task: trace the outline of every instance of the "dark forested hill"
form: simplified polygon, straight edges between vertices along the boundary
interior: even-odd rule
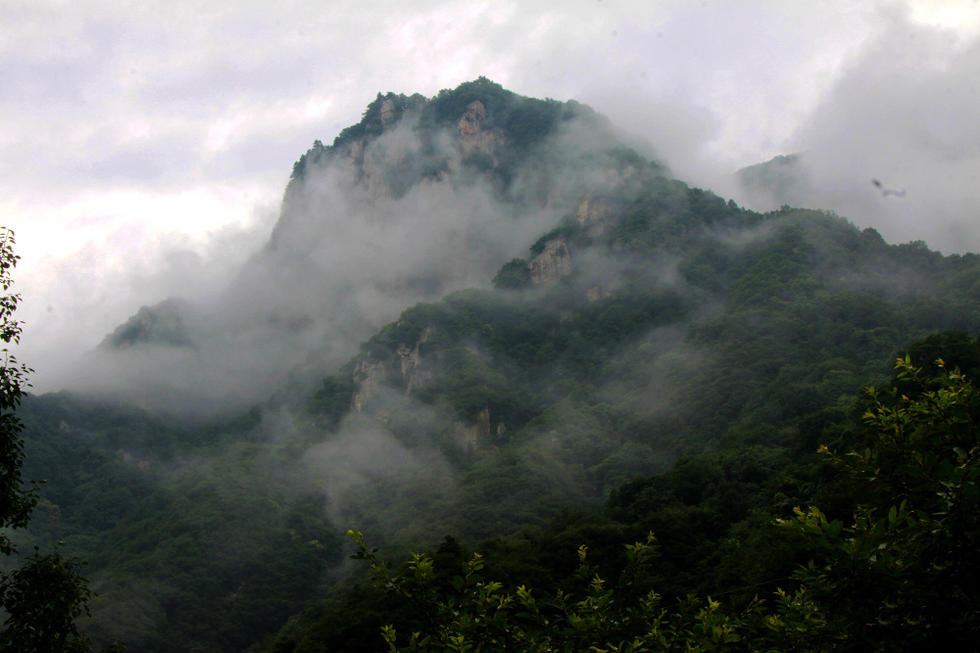
[[[119,329],[98,352],[118,374],[91,391],[33,397],[26,405],[28,476],[48,479],[29,538],[59,540],[87,559],[94,590],[90,630],[99,642],[121,637],[134,651],[243,650],[273,636],[290,616],[309,606],[271,645],[276,651],[358,648],[338,634],[355,627],[336,591],[318,608],[308,602],[331,591],[349,571],[341,535],[351,527],[394,550],[435,546],[449,533],[459,550],[493,539],[502,573],[545,580],[581,542],[610,547],[639,523],[685,546],[665,555],[659,581],[675,594],[733,586],[732,577],[766,573],[735,540],[762,547],[769,517],[784,516],[822,487],[815,449],[848,430],[860,388],[888,380],[896,353],[937,331],[960,330],[933,348],[966,352],[980,329],[980,256],[942,256],[921,243],[894,245],[832,213],[787,208],[763,215],[669,177],[665,167],[630,150],[602,118],[580,104],[520,97],[483,78],[435,96],[380,95],[329,147],[318,141],[295,164],[271,240],[211,307],[185,307],[162,323],[148,309]],[[384,608],[363,594],[365,615]],[[382,640],[360,640],[359,650],[378,650]]]

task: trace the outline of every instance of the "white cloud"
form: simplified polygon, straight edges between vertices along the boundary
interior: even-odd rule
[[[0,9],[0,179],[0,222],[17,229],[25,259],[17,277],[29,301],[74,316],[73,341],[95,344],[101,337],[106,315],[130,312],[168,287],[166,253],[186,246],[200,253],[209,233],[268,225],[253,216],[277,205],[292,163],[316,137],[328,143],[344,127],[357,121],[366,104],[380,91],[432,94],[483,74],[522,94],[586,101],[665,155],[679,174],[705,186],[732,169],[784,152],[805,129],[819,129],[809,116],[826,102],[858,111],[832,94],[862,84],[853,64],[888,27],[887,11],[901,14],[902,3],[884,3],[886,15],[873,4],[849,0],[791,3],[768,0],[728,2],[573,0],[564,3],[510,2],[319,3],[307,1],[211,3],[183,0],[160,4],[7,0]],[[929,43],[917,53],[963,48],[980,29],[975,2],[921,2],[910,3],[909,23],[943,26],[957,43]],[[926,106],[909,95],[894,95],[894,102],[911,102],[924,125],[906,139],[910,148],[920,136],[928,148],[960,148],[962,104]],[[56,329],[34,312],[25,337],[43,350]],[[949,78],[971,85],[964,56],[958,58]],[[920,93],[941,92],[917,72]],[[954,176],[942,191],[959,197]]]

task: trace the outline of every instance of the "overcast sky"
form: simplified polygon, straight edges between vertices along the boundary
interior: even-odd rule
[[[61,347],[87,349],[140,306],[219,284],[270,232],[292,164],[316,138],[329,143],[343,127],[355,123],[379,90],[432,95],[482,74],[521,94],[586,101],[665,159],[681,179],[726,193],[724,174],[786,152],[811,151],[824,169],[857,178],[864,193],[871,175],[910,192],[902,217],[889,221],[885,205],[854,210],[860,226],[876,226],[890,242],[924,238],[945,251],[980,250],[980,230],[973,230],[973,206],[980,206],[980,86],[980,4],[976,1],[869,2],[841,0],[779,1],[565,0],[561,2],[332,2],[293,0],[274,2],[0,1],[0,223],[15,228],[22,261],[16,277],[25,301],[19,316],[28,322],[22,356],[39,368]]]

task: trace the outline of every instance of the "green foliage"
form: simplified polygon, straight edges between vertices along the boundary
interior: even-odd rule
[[[803,537],[814,558],[797,576],[833,609],[832,614],[850,641],[884,649],[914,649],[943,641],[950,651],[971,648],[980,622],[980,611],[975,592],[980,576],[977,571],[976,556],[980,539],[980,445],[977,426],[980,422],[980,393],[958,369],[948,370],[942,358],[935,362],[941,373],[930,379],[906,356],[896,363],[896,379],[909,393],[894,388],[884,391],[868,388],[869,406],[863,417],[865,427],[846,453],[834,453],[825,446],[820,448],[830,463],[852,482],[856,504],[850,526],[840,519],[829,519],[818,507],[800,510],[782,525]]]
[[[530,285],[531,280],[530,271],[527,260],[520,258],[515,258],[503,265],[493,279],[493,284],[495,288],[502,289],[517,289],[524,288]]]
[[[80,631],[76,621],[88,612],[87,604],[91,594],[86,581],[79,573],[80,561],[76,558],[66,558],[56,551],[42,555],[36,547],[34,554],[23,561],[22,566],[6,576],[0,584],[0,602],[7,614],[0,635],[0,650],[43,653],[80,652],[91,650],[87,639]]]
[[[541,100],[519,96],[484,77],[480,77],[475,81],[462,83],[454,90],[445,89],[440,91],[423,110],[422,124],[444,125],[453,123],[461,117],[472,102],[480,102],[487,111],[485,127],[489,129],[500,128],[517,148],[525,149],[546,137],[554,128],[559,121],[568,119],[582,111],[578,105],[567,105],[553,100]]]
[[[257,443],[241,443],[199,461],[195,470],[184,467],[171,482],[156,482],[149,493],[120,498],[118,523],[99,533],[88,556],[94,568],[113,570],[93,577],[93,587],[100,595],[92,605],[93,618],[92,637],[99,641],[120,637],[137,649],[158,651],[211,650],[241,650],[279,628],[284,620],[315,595],[322,570],[334,565],[339,552],[339,537],[324,513],[324,499],[304,484],[291,485],[281,481],[295,475],[298,462],[287,454],[278,460]]]
[[[87,641],[79,633],[75,620],[87,611],[86,605],[90,595],[85,579],[78,572],[79,560],[62,556],[56,551],[43,556],[35,546],[34,555],[24,560],[20,567],[0,576],[0,604],[7,615],[0,632],[0,648],[28,652],[88,651]],[[0,528],[25,528],[37,501],[37,486],[23,488],[22,475],[24,448],[21,436],[24,426],[15,412],[25,396],[31,369],[18,363],[5,346],[0,353],[3,359],[0,363]],[[14,237],[11,231],[0,228],[0,287],[4,293],[0,298],[0,339],[6,345],[19,343],[23,325],[13,317],[21,295],[8,292],[12,284],[12,272],[19,258],[13,251]],[[0,553],[9,556],[16,551],[7,532],[0,535]]]
[[[787,473],[793,464],[765,450],[728,451],[679,464],[669,474],[626,486],[609,500],[614,514],[643,526],[657,524],[673,546],[691,547],[704,534],[723,533],[720,571],[732,574],[743,584],[752,577],[739,576],[733,551],[740,537],[765,532],[769,538],[755,538],[749,554],[758,559],[783,558],[782,570],[803,563],[794,574],[782,573],[769,601],[757,598],[763,583],[721,591],[731,602],[697,598],[669,578],[682,571],[650,534],[616,553],[607,546],[623,536],[621,528],[580,521],[557,538],[538,537],[531,548],[516,546],[520,540],[485,545],[490,555],[474,554],[467,560],[461,546],[449,539],[436,556],[413,554],[398,566],[381,559],[356,530],[347,533],[358,548],[353,557],[368,562],[378,597],[385,597],[390,610],[373,621],[390,651],[497,650],[639,651],[644,650],[916,650],[941,642],[946,650],[971,650],[980,618],[973,592],[978,580],[975,557],[980,536],[978,503],[980,394],[962,374],[937,361],[941,374],[930,379],[906,357],[898,360],[895,382],[916,388],[911,396],[897,389],[868,391],[870,404],[862,419],[864,428],[846,437],[853,450],[841,455],[819,448],[835,473],[829,484],[848,482],[856,502],[850,527],[814,506],[795,510],[767,531],[746,508],[732,508],[754,494],[774,496],[774,480]],[[575,539],[595,542],[596,546],[578,545],[577,561],[560,554]],[[697,512],[676,507],[697,508],[708,519],[699,525]],[[711,557],[710,546],[688,558]],[[751,530],[728,528],[730,524],[754,524]],[[528,576],[544,587],[531,591]],[[700,569],[701,583],[710,579],[707,569]],[[692,534],[685,543],[680,523]],[[678,522],[664,520],[674,509]],[[527,564],[534,555],[542,556],[537,564]]]
[[[325,146],[318,138],[306,153],[300,156],[293,166],[290,180],[298,182],[302,181],[307,174],[307,170],[316,166],[323,165],[329,160],[330,154],[330,149]]]
[[[313,397],[312,406],[314,411],[325,416],[328,428],[335,428],[339,421],[349,410],[354,390],[353,381],[347,376],[338,375],[325,378],[322,386]]]
[[[380,628],[380,636],[390,651],[468,651],[489,650],[630,652],[647,651],[770,650],[814,650],[832,642],[824,615],[804,590],[791,593],[777,589],[771,607],[756,598],[743,610],[726,610],[719,601],[688,596],[674,605],[650,587],[648,572],[658,555],[654,535],[624,546],[624,562],[614,582],[607,582],[590,563],[588,546],[577,547],[577,566],[570,576],[574,589],[541,595],[522,583],[513,588],[486,577],[484,556],[475,553],[452,577],[448,587],[438,586],[433,558],[423,554],[413,554],[395,570],[366,547],[361,532],[347,532],[358,548],[352,557],[369,563],[377,588],[399,598],[413,616],[407,635],[403,626],[389,623]]]
[[[21,299],[19,293],[8,292],[13,284],[12,273],[19,258],[14,252],[14,234],[9,230],[0,228],[0,288],[4,294],[0,295],[0,340],[5,344],[0,351],[0,454],[0,528],[22,528],[26,526],[36,501],[37,487],[24,487],[21,473],[24,457],[22,437],[23,425],[16,412],[30,385],[28,378],[32,370],[18,362],[7,346],[19,343],[23,324],[14,318],[14,314]],[[13,552],[13,546],[7,533],[0,533],[0,554],[9,555]]]
[[[942,369],[959,369],[971,379],[980,371],[980,341],[961,330],[948,330],[931,335],[909,347],[906,353],[914,367],[922,369],[927,376],[934,376],[940,373]],[[905,379],[911,381],[912,386],[906,389],[914,391],[917,383],[921,388],[921,381],[906,373],[898,380],[903,387]]]

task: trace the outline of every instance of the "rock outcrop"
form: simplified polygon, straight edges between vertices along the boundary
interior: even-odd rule
[[[380,120],[383,127],[387,127],[396,117],[396,111],[395,104],[392,98],[388,96],[382,103],[380,109]]]
[[[489,156],[495,166],[497,164],[496,151],[505,141],[504,133],[498,129],[484,129],[483,123],[487,116],[487,110],[481,101],[475,100],[468,105],[466,110],[457,123],[460,152],[464,160],[476,154],[481,154]]]
[[[427,364],[421,353],[421,349],[431,336],[431,327],[423,330],[415,344],[411,346],[402,342],[397,346],[398,366],[396,373],[384,360],[364,359],[360,360],[355,367],[352,376],[355,387],[351,402],[351,409],[358,413],[364,412],[372,398],[382,384],[396,385],[400,382],[405,389],[405,394],[410,395],[432,378],[434,372]]]
[[[432,377],[432,372],[424,364],[420,351],[421,346],[431,337],[431,328],[426,327],[413,348],[403,343],[398,346],[397,351],[400,361],[400,368],[406,394],[411,395],[414,390],[424,385]]]
[[[577,221],[585,228],[585,233],[588,237],[593,238],[600,236],[610,224],[612,213],[612,204],[607,200],[598,196],[588,196],[579,203],[576,212]]]
[[[460,422],[454,423],[453,437],[457,446],[468,454],[473,455],[486,451],[494,445],[493,439],[498,441],[507,431],[506,425],[501,422],[494,424],[491,419],[491,413],[489,408],[485,408],[477,415],[475,423],[470,425]]]
[[[563,238],[555,238],[546,243],[542,251],[529,262],[530,275],[532,284],[537,285],[551,285],[572,272],[572,262],[570,252],[566,242]]]
[[[364,411],[370,398],[374,395],[378,387],[387,380],[387,368],[384,361],[362,360],[356,364],[353,374],[353,379],[355,386],[355,390],[352,396],[351,407],[354,412],[360,413]]]

